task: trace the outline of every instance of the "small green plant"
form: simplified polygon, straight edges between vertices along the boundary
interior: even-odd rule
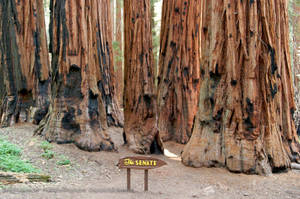
[[[42,141],[44,142],[41,142],[40,147],[45,151],[50,150],[54,147],[47,141]]]
[[[13,144],[7,141],[2,138],[0,138],[0,155],[5,155],[20,156],[21,154],[21,148],[16,145]]]
[[[66,158],[68,157],[66,157],[62,155],[61,154],[60,159],[61,160],[57,161],[57,165],[63,166],[64,165],[70,165],[71,163],[72,162],[68,159]]]
[[[28,162],[21,159],[21,155],[22,151],[20,147],[9,142],[3,138],[0,138],[0,169],[1,171],[10,172],[30,173],[39,173],[39,170],[35,168]]]
[[[54,147],[47,141],[43,141],[42,143],[41,141],[40,147],[41,147],[43,151],[44,152],[40,155],[44,158],[48,160],[53,158],[55,155],[55,151],[54,153],[51,149]]]
[[[48,160],[53,158],[55,154],[54,152],[50,150],[48,150],[44,151],[41,155],[42,157]]]

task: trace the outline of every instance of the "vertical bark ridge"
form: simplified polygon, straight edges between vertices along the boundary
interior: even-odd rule
[[[137,153],[146,153],[155,152],[151,150],[152,146],[157,145],[152,149],[161,147],[156,122],[156,100],[154,80],[154,71],[152,45],[151,18],[150,9],[150,1],[144,0],[124,0],[124,16],[125,34],[124,38],[125,44],[125,73],[124,108],[125,122],[124,131],[127,143],[132,150]]]
[[[1,68],[1,72],[3,76],[1,87],[1,101],[0,122],[1,126],[9,126],[19,122],[29,122],[39,123],[46,114],[48,110],[49,102],[49,88],[50,68],[47,45],[45,28],[43,2],[36,0],[22,1],[8,0],[0,2],[0,25],[1,28],[0,39]]]
[[[180,143],[187,143],[191,135],[194,120],[197,110],[200,81],[200,12],[201,2],[197,0],[188,1],[180,0],[165,0],[163,3],[163,8],[161,32],[159,67],[158,86],[158,127],[163,140],[174,140]]]
[[[69,143],[73,142],[81,149],[90,151],[109,150],[114,150],[115,146],[106,132],[107,126],[121,126],[123,122],[122,115],[116,102],[115,93],[112,47],[112,37],[110,15],[110,0],[92,1],[65,1],[51,0],[51,27],[52,31],[50,34],[51,40],[50,47],[53,59],[52,64],[53,77],[52,82],[52,100],[49,114],[36,133],[43,135],[47,140],[59,143]]]
[[[204,38],[202,42],[202,49],[203,55],[201,63],[205,71],[200,88],[199,107],[192,136],[182,155],[183,164],[196,167],[207,166],[223,166],[235,172],[267,174],[289,168],[291,161],[299,161],[300,146],[297,138],[292,115],[295,107],[293,99],[293,92],[291,76],[290,59],[288,44],[288,26],[286,1],[273,0],[269,1],[239,1],[227,0],[222,3],[216,0],[212,1],[204,0],[203,24],[201,28]]]

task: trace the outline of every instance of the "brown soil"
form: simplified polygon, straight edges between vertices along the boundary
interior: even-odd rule
[[[89,152],[81,151],[72,144],[60,145],[52,143],[55,154],[53,159],[47,160],[41,157],[43,151],[39,144],[44,140],[39,137],[31,137],[36,126],[26,124],[8,128],[0,129],[0,136],[6,135],[7,139],[23,148],[23,158],[30,161],[34,165],[45,173],[51,175],[53,181],[49,183],[37,183],[19,184],[4,186],[0,186],[0,199],[20,198],[25,199],[41,199],[56,198],[71,199],[116,198],[156,198],[170,199],[177,198],[251,198],[255,199],[262,198],[300,198],[300,172],[293,170],[286,173],[276,174],[266,177],[253,175],[235,174],[221,168],[202,168],[198,169],[186,167],[181,163],[180,158],[172,158],[161,155],[152,155],[155,157],[166,161],[169,165],[153,170],[149,171],[149,192],[143,192],[143,171],[135,170],[132,171],[132,192],[126,192],[126,171],[118,169],[116,165],[119,159],[124,156],[133,155],[123,144],[121,135],[122,129],[113,128],[109,129],[109,133],[118,147],[118,152]],[[167,149],[174,154],[179,156],[183,146],[172,142],[165,143]],[[66,156],[71,162],[71,166],[62,166],[56,165],[60,155]]]

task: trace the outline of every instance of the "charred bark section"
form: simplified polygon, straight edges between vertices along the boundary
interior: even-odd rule
[[[158,128],[161,136],[164,141],[173,140],[180,143],[187,143],[190,138],[194,119],[197,111],[199,89],[200,83],[200,21],[200,0],[189,1],[181,0],[164,0],[163,5],[162,24],[161,31],[159,67],[158,86]]]
[[[124,0],[124,18],[125,34],[124,38],[125,44],[125,80],[124,103],[125,107],[124,114],[125,118],[124,133],[124,140],[134,152],[139,153],[147,154],[155,151],[155,147],[162,152],[162,144],[161,144],[156,123],[156,101],[154,79],[154,71],[152,45],[151,19],[150,8],[150,1],[144,0]]]
[[[122,116],[116,101],[114,83],[114,74],[112,48],[112,36],[110,20],[110,0],[90,1],[79,0],[79,1],[51,0],[51,28],[50,37],[51,39],[50,48],[52,55],[52,99],[49,113],[46,118],[42,123],[36,133],[42,135],[49,141],[53,141],[59,143],[74,143],[81,149],[89,151],[114,150],[116,149],[114,145],[106,131],[109,126],[122,126],[123,121]]]
[[[28,122],[39,123],[41,119],[45,116],[48,110],[49,102],[49,67],[48,52],[46,44],[46,38],[44,18],[43,5],[41,1],[34,0],[24,1],[7,0],[0,3],[0,29],[0,45],[1,63],[0,68],[2,74],[0,89],[1,94],[0,121],[0,126],[9,126],[19,122]]]
[[[227,0],[222,2],[215,0],[204,0],[202,3],[203,17],[201,30],[204,37],[202,41],[202,53],[201,66],[203,70],[203,81],[200,87],[199,107],[192,136],[182,155],[182,160],[185,165],[196,167],[211,167],[218,166],[225,167],[234,172],[267,174],[284,170],[290,167],[291,161],[299,161],[300,147],[291,113],[294,108],[293,93],[288,42],[288,26],[286,1],[239,1]]]

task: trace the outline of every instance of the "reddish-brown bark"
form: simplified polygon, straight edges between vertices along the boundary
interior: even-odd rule
[[[153,54],[152,49],[151,17],[150,10],[150,0],[124,0],[124,18],[125,34],[124,38],[125,44],[125,71],[124,112],[125,119],[124,130],[126,140],[130,148],[137,153],[151,153],[151,147],[160,143],[156,123],[156,100],[154,82]]]
[[[0,6],[0,83],[0,126],[9,126],[18,122],[29,122],[39,123],[41,119],[45,116],[48,110],[49,100],[49,61],[46,38],[43,3],[39,0],[20,1],[13,0],[9,1],[1,1]]]
[[[79,148],[90,151],[107,150],[113,150],[115,147],[109,136],[106,132],[107,127],[113,125],[121,126],[122,122],[121,114],[116,102],[114,86],[114,78],[112,50],[112,37],[110,15],[110,0],[88,1],[83,0],[75,1],[69,1],[51,0],[51,23],[50,31],[51,42],[50,48],[52,55],[52,99],[50,109],[48,116],[37,131],[41,135],[45,136],[47,140],[62,143],[74,142]]]
[[[299,161],[299,154],[300,148],[293,121],[292,116],[295,107],[293,99],[293,92],[291,76],[290,58],[288,42],[288,21],[286,1],[275,0],[269,1],[265,0],[257,1],[248,0],[244,1],[227,0],[223,1],[213,0],[202,0],[203,22],[201,29],[203,36],[202,44],[201,81],[199,107],[191,139],[184,149],[182,156],[183,164],[196,167],[207,166],[223,166],[234,172],[255,173],[264,174],[288,168],[291,161]]]
[[[158,126],[161,137],[165,141],[170,140],[174,140],[180,143],[187,143],[190,137],[194,119],[197,111],[198,97],[200,81],[200,21],[200,0],[184,1],[186,0],[163,0],[163,12],[162,16],[160,50],[158,85]]]

